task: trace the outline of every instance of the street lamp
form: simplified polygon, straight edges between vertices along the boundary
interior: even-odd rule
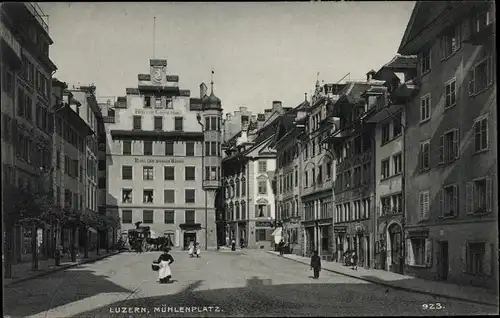
[[[207,223],[208,225],[207,219],[208,215],[207,198],[207,192],[204,186],[204,179],[205,159],[205,155],[204,142],[202,142],[202,173],[201,171],[202,177],[202,187],[205,193],[205,250],[207,250],[208,240],[208,236]],[[201,114],[197,113],[196,119],[201,127],[204,134],[204,130],[205,132],[204,126],[201,120]]]

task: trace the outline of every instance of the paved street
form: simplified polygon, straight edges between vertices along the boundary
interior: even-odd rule
[[[241,252],[205,252],[200,259],[190,259],[185,252],[171,252],[176,261],[172,266],[174,283],[166,285],[157,284],[157,272],[151,271],[151,263],[160,253],[124,253],[93,263],[22,283],[6,288],[4,294],[4,316],[19,317],[90,317],[121,316],[126,317],[142,315],[163,316],[315,316],[432,315],[448,315],[497,313],[497,308],[435,298],[424,295],[392,290],[352,278],[323,271],[319,280],[310,279],[312,274],[307,266],[260,251],[245,250]],[[196,307],[194,313],[176,313],[171,310],[181,311],[181,307]],[[422,305],[431,304],[436,308],[438,302],[444,309],[424,310]],[[141,310],[142,314],[135,312],[128,310]],[[117,313],[126,310],[126,314]]]

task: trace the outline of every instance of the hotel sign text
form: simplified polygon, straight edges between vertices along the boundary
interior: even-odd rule
[[[146,159],[140,158],[134,158],[135,163],[162,163],[169,164],[184,163],[184,160],[173,158],[150,158]]]
[[[182,115],[181,111],[169,109],[136,109],[135,112],[136,115]]]

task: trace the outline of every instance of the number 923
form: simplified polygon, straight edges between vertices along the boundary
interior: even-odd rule
[[[422,304],[422,309],[427,310],[437,310],[444,309],[444,306],[440,303],[431,303],[427,304]]]

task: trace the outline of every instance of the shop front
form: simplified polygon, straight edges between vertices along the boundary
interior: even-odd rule
[[[274,230],[273,221],[267,220],[265,221],[255,221],[255,244],[254,246],[259,249],[271,248],[273,246],[272,241],[273,239],[272,234]]]
[[[335,262],[343,262],[343,255],[346,250],[345,246],[347,242],[346,237],[347,230],[347,226],[334,226],[334,233],[336,242],[335,246],[336,250],[335,256],[336,256]]]
[[[179,226],[182,232],[183,247],[183,251],[188,249],[190,244],[193,243],[200,243],[201,238],[200,240],[198,233],[202,228],[200,223],[181,223],[183,224],[179,224]]]
[[[315,235],[315,225],[314,221],[307,221],[303,223],[304,227],[304,254],[306,257],[310,257],[315,250],[316,242],[317,239]]]

